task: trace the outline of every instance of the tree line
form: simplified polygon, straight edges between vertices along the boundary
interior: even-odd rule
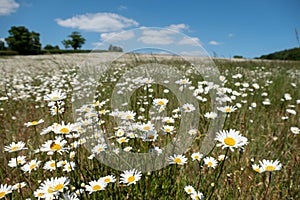
[[[9,36],[4,39],[5,41],[0,41],[0,51],[9,51],[16,52],[21,55],[31,55],[42,54],[43,50],[52,51],[59,51],[60,49],[58,45],[54,46],[50,44],[45,45],[43,49],[40,40],[40,34],[34,31],[30,31],[24,26],[12,26],[8,32]],[[81,48],[84,43],[85,45],[86,40],[79,32],[75,31],[68,35],[68,39],[63,40],[62,43],[65,49],[73,48],[74,52]],[[108,51],[123,51],[121,47],[118,47],[110,45],[108,48]],[[5,44],[6,41],[7,46]]]

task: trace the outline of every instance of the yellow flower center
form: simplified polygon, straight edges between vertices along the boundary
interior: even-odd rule
[[[260,169],[258,168],[256,168],[255,171],[259,173],[260,173]]]
[[[12,149],[10,150],[14,151],[18,150],[20,147],[19,146],[15,146],[10,148]]]
[[[55,192],[56,191],[58,191],[64,188],[64,184],[60,184],[62,183],[59,184],[54,187]]]
[[[54,162],[50,164],[50,167],[55,167],[55,162]]]
[[[104,109],[99,111],[100,114],[103,114],[107,111]]]
[[[194,159],[199,159],[199,157],[200,156],[196,155],[195,154]]]
[[[3,198],[6,194],[6,192],[2,191],[4,192],[0,192],[0,198]]]
[[[60,144],[57,144],[53,143],[55,144],[51,145],[50,149],[54,151],[58,151],[62,149],[60,148],[62,148]]]
[[[131,177],[128,177],[127,181],[130,183],[135,181],[135,177],[133,176],[129,176]]]
[[[38,123],[38,121],[32,121],[31,124],[33,125],[37,125]]]
[[[236,143],[235,139],[231,138],[232,137],[228,137],[224,139],[224,143],[229,146],[234,146]]]
[[[212,162],[208,162],[207,165],[211,167],[212,167],[213,163]]]
[[[150,126],[145,126],[144,125],[143,130],[148,131],[150,130]]]
[[[30,171],[31,170],[35,168],[36,166],[36,164],[31,164],[33,165],[30,165],[29,169],[30,167]]]
[[[174,161],[174,162],[178,164],[182,162],[183,161],[179,158],[175,158]]]
[[[110,182],[110,178],[106,178],[105,177],[104,182],[109,183]]]
[[[225,110],[225,112],[232,112],[232,109],[230,107],[226,107]]]
[[[67,128],[65,127],[59,130],[61,131],[58,132],[65,133],[66,134],[70,132],[71,131]]]
[[[268,171],[274,171],[275,169],[275,167],[273,166],[267,166],[266,169]]]
[[[158,101],[157,104],[160,105],[164,105],[165,104],[164,101]]]
[[[19,164],[23,161],[19,159],[17,161],[18,165]]]
[[[120,141],[121,143],[125,142],[125,138],[121,138]]]
[[[54,100],[54,101],[59,99],[59,96],[54,96],[53,95],[52,100]]]
[[[40,197],[44,196],[44,194],[42,193],[38,193],[37,196]]]
[[[96,185],[92,187],[92,190],[96,191],[101,189],[101,186],[100,185]]]
[[[165,131],[166,132],[168,133],[172,131],[171,130],[170,128],[166,128]]]

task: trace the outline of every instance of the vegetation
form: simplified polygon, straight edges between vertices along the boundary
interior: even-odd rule
[[[39,54],[41,49],[41,45],[40,40],[39,38],[40,34],[35,32],[30,32],[27,28],[23,26],[19,26],[19,27],[14,26],[8,31],[10,35],[9,37],[5,38],[5,40],[8,45],[8,49],[15,51],[22,55],[35,54]]]
[[[263,59],[280,60],[300,60],[300,48],[295,48],[291,49],[280,51],[265,55],[263,55],[258,59]]]
[[[65,47],[67,49],[71,47],[75,50],[79,49],[84,44],[86,39],[82,37],[80,33],[78,32],[72,32],[72,34],[68,36],[68,37],[72,38],[68,40],[63,40],[62,43]]]
[[[300,62],[252,62],[246,61],[236,62],[221,60],[215,61],[220,71],[220,82],[205,82],[202,77],[194,73],[193,65],[187,62],[178,60],[164,60],[150,59],[150,62],[135,58],[136,62],[114,62],[106,72],[99,72],[99,76],[80,76],[80,70],[74,66],[45,66],[42,59],[40,66],[29,66],[22,71],[19,66],[17,74],[13,65],[9,66],[10,70],[1,70],[0,104],[0,133],[2,137],[0,148],[3,152],[0,156],[0,181],[3,186],[0,195],[8,199],[22,199],[38,197],[58,197],[72,199],[158,199],[164,200],[173,199],[189,199],[198,195],[199,199],[204,195],[205,199],[300,199],[300,148],[299,144],[300,134],[300,94],[298,90],[300,70]],[[154,157],[169,144],[176,146],[180,133],[180,127],[187,125],[183,118],[194,113],[200,115],[196,130],[191,126],[185,136],[193,139],[191,146],[179,155],[172,155],[166,158],[168,165],[161,169],[142,173],[119,171],[104,164],[100,158],[111,148],[117,152],[129,151],[133,153],[152,152]],[[170,83],[171,89],[164,85],[155,83],[149,74],[136,79],[122,77],[135,67],[148,63],[171,67],[176,71],[186,72],[178,79],[168,78],[169,73],[158,71],[164,78],[164,83]],[[200,150],[211,124],[220,117],[225,113],[225,123],[218,127],[217,132],[227,135],[223,139],[219,138],[211,152],[202,155]],[[125,104],[117,104],[124,107],[124,112],[114,110],[112,106],[112,91],[118,86],[117,94],[125,94],[130,90],[131,96]],[[96,87],[94,101],[89,101],[73,109],[75,97],[84,100],[90,87]],[[215,111],[210,104],[212,98],[206,91],[216,90],[227,109],[218,106]],[[200,108],[196,111],[192,106],[178,100],[186,96],[174,93],[189,91],[197,98],[194,106]],[[230,138],[225,132],[235,132]],[[137,168],[146,163],[136,162]],[[18,189],[14,184],[23,183]],[[78,114],[78,118],[73,118],[73,114]],[[89,145],[96,148],[88,149]]]

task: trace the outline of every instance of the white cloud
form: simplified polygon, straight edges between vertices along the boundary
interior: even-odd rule
[[[211,45],[215,45],[215,46],[223,44],[219,42],[212,40],[214,41],[210,41],[209,44]]]
[[[201,45],[201,43],[199,39],[200,38],[194,37],[185,37],[177,43],[180,45],[188,45],[197,46]]]
[[[120,31],[122,32],[118,32],[102,33],[100,36],[102,41],[116,42],[121,41],[128,40],[134,37],[135,35],[134,31]]]
[[[65,19],[56,19],[56,22],[61,26],[65,27],[76,28],[87,31],[102,32],[106,32],[117,31],[121,30],[125,28],[138,26],[138,22],[132,19],[127,18],[117,14],[111,13],[96,13],[92,14],[78,15],[71,18]]]
[[[161,45],[165,45],[177,42],[173,36],[179,33],[176,33],[187,29],[188,29],[188,26],[184,24],[173,24],[163,28],[156,28],[158,29],[153,28],[141,27],[142,31],[142,36],[137,40],[146,44]]]
[[[16,0],[0,0],[0,16],[3,15],[8,15],[14,12],[18,9],[20,5],[16,2],[14,1]]]

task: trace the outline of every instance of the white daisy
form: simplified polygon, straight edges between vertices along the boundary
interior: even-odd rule
[[[127,170],[123,172],[120,176],[121,176],[120,180],[120,184],[121,183],[127,184],[127,186],[132,184],[136,184],[136,182],[140,180],[142,176],[141,172],[134,169],[132,170]]]
[[[259,161],[260,164],[263,170],[266,171],[272,172],[273,171],[280,170],[282,168],[282,164],[277,160],[273,161],[274,160],[266,160],[264,159],[263,161]]]
[[[14,152],[19,151],[24,149],[28,149],[25,147],[25,143],[21,141],[20,141],[16,143],[14,142],[13,142],[9,145],[4,147],[4,150],[10,152]]]
[[[56,90],[52,92],[44,97],[44,100],[49,101],[57,101],[62,100],[66,98],[66,94],[64,93],[60,90]]]
[[[222,148],[228,148],[232,151],[234,151],[234,148],[242,148],[244,145],[248,144],[248,139],[239,134],[239,131],[236,131],[232,129],[228,130],[219,131],[216,136],[215,140],[219,141],[221,143],[216,145],[218,146],[222,146]]]
[[[217,160],[212,157],[206,157],[203,159],[206,166],[207,165],[209,167],[216,168],[217,164],[218,164]]]
[[[297,127],[291,127],[290,129],[293,134],[297,134],[296,135],[300,133],[300,129]]]
[[[170,156],[168,160],[169,160],[169,164],[173,164],[182,165],[186,164],[188,159],[183,155],[178,155],[174,154],[173,156]]]
[[[198,160],[199,161],[203,158],[203,154],[198,153],[200,152],[196,152],[191,155],[192,161]]]

